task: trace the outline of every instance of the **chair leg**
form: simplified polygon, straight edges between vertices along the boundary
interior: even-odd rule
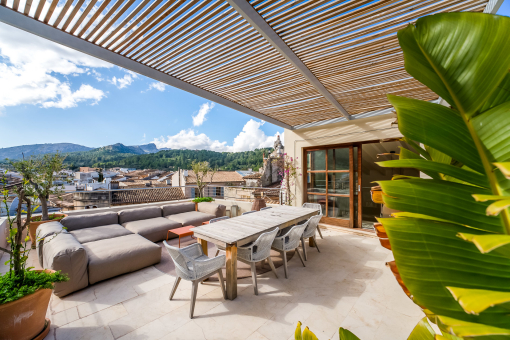
[[[215,257],[217,257],[220,251],[219,249],[218,249],[215,255]]]
[[[194,318],[193,317],[196,299],[198,289],[198,285],[199,281],[192,281],[191,303],[190,304],[190,319]]]
[[[178,276],[175,281],[170,295],[169,300],[172,300],[173,297],[181,280],[180,276],[179,278]]]
[[[277,279],[278,279],[278,276],[273,262],[270,256],[267,259],[271,268]]]
[[[305,241],[303,237],[301,237],[301,240],[303,251],[305,261],[307,261],[307,255]]]
[[[224,299],[226,300],[226,292],[225,287],[224,280],[222,272],[222,269],[221,269],[218,271],[220,283]]]
[[[320,250],[318,244],[316,240],[316,238],[317,237],[313,236],[314,242],[317,249],[320,254]]]
[[[303,257],[299,251],[299,250],[297,247],[295,250],[297,253],[304,267],[306,267]]]
[[[317,227],[317,230],[321,238],[322,240],[323,238],[323,236],[319,227]]]
[[[283,253],[284,270],[285,278],[287,279],[288,277],[288,273],[287,275],[288,270],[287,265],[287,260],[286,251],[281,252]]]
[[[254,294],[257,295],[258,295],[257,280],[256,274],[257,276],[256,269],[256,264],[255,262],[251,262],[252,280],[253,285],[254,289]]]

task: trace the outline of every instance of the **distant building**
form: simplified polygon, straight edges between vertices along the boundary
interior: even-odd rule
[[[217,171],[213,176],[211,182],[211,176],[209,173],[203,180],[210,184],[204,189],[204,195],[209,197],[220,198],[224,198],[224,190],[223,186],[241,186],[245,184],[243,177],[237,171]],[[198,196],[196,189],[196,174],[191,170],[181,170],[173,174],[171,182],[174,187],[178,186],[187,187],[182,189],[186,197],[194,197]]]

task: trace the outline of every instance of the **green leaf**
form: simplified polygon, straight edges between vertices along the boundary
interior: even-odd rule
[[[453,158],[429,146],[425,145],[425,148],[430,155],[432,161],[447,164],[451,164],[452,159]]]
[[[416,218],[427,219],[435,221],[443,222],[448,223],[452,223],[452,222],[447,220],[429,216],[427,215],[413,213],[407,212],[396,212],[391,214],[394,217],[409,217]]]
[[[490,157],[490,162],[506,162],[510,160],[510,143],[508,142],[510,139],[510,129],[501,127],[506,127],[510,126],[510,102],[501,104],[472,119],[472,124],[476,131],[480,139],[486,148]]]
[[[446,181],[416,178],[416,179],[401,180],[395,181],[380,181],[377,183],[381,186],[383,193],[383,200],[387,207],[397,210],[426,215],[464,225],[474,228],[491,232],[503,233],[504,231],[500,218],[486,215],[486,209],[489,204],[474,201],[472,197],[472,193],[486,195],[491,192],[485,189]]]
[[[488,206],[486,212],[488,216],[497,216],[500,212],[509,207],[510,207],[510,197],[506,199],[497,201]]]
[[[399,124],[398,125],[400,132],[407,137],[429,146],[443,153],[481,173],[485,173],[477,150],[473,140],[470,135],[465,123],[460,115],[453,110],[441,105],[409,98],[387,95],[389,101],[396,109]]]
[[[510,302],[510,292],[505,292],[477,289],[470,289],[454,287],[445,287],[450,291],[452,295],[459,303],[466,312],[470,314],[475,314],[477,315],[489,308],[498,305]]]
[[[302,336],[301,327],[302,323],[299,321],[298,320],[297,326],[295,332],[295,340],[302,340]]]
[[[427,319],[427,317],[423,317],[415,327],[408,338],[408,340],[434,340],[435,336],[435,332],[430,325]]]
[[[444,13],[423,17],[417,20],[415,27],[411,25],[398,32],[399,43],[404,52],[405,70],[416,79],[428,87],[451,105],[467,115],[473,115],[489,99],[496,88],[503,80],[510,67],[510,54],[505,47],[510,45],[510,18],[500,16],[467,12],[460,13]]]
[[[501,172],[507,179],[510,179],[510,162],[504,162],[502,163],[494,163],[494,164]]]
[[[480,110],[480,112],[484,112],[505,102],[510,101],[510,73],[507,73],[505,77],[501,83],[497,86],[496,90],[492,93],[488,99],[483,105]]]
[[[488,188],[489,185],[485,176],[479,173],[467,170],[450,165],[432,161],[428,161],[423,159],[408,159],[406,160],[393,160],[380,162],[376,162],[379,166],[384,167],[409,168],[414,168],[424,172],[429,171],[440,173],[456,178],[462,181],[482,187]]]
[[[303,332],[303,340],[318,340],[318,339],[313,332],[310,331],[308,327],[305,327],[304,331]]]
[[[446,288],[446,286],[473,289],[482,289],[506,292],[510,292],[510,259],[494,253],[482,254],[474,244],[467,242],[456,236],[460,233],[468,233],[476,235],[485,235],[485,232],[455,224],[416,218],[382,218],[378,221],[382,223],[390,240],[393,254],[402,280],[413,296],[416,303],[429,309],[435,315],[446,315],[465,321],[488,324],[497,327],[506,327],[508,323],[508,309],[496,306],[477,315],[467,314]]]
[[[480,235],[476,235],[468,233],[459,233],[458,237],[474,244],[478,248],[481,253],[488,253],[500,247],[510,244],[510,235],[492,234]]]
[[[481,337],[486,337],[483,339],[506,339],[510,334],[510,329],[508,329],[490,326],[479,323],[468,322],[444,316],[437,316],[439,328],[445,331],[448,333],[453,334],[464,339],[469,339]]]
[[[472,196],[474,197],[476,201],[481,202],[491,201],[498,200],[502,200],[507,198],[505,196],[495,195],[474,194],[473,194]]]
[[[339,339],[342,340],[360,340],[358,337],[348,330],[341,327],[339,329]]]

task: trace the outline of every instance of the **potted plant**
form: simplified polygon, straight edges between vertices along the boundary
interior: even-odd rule
[[[198,211],[198,203],[205,202],[210,202],[214,201],[214,199],[210,197],[199,197],[194,199],[191,201],[195,203],[195,211]]]
[[[0,277],[0,338],[5,339],[42,339],[48,334],[50,322],[45,317],[54,283],[68,281],[67,277],[59,272],[48,270],[35,270],[31,267],[26,267],[28,256],[30,249],[26,246],[29,239],[25,232],[29,226],[34,202],[37,196],[33,188],[25,178],[21,183],[12,188],[18,198],[18,206],[15,217],[7,215],[9,230],[7,241],[10,249],[0,248],[9,255],[9,271]],[[7,207],[7,199],[9,195],[9,189],[5,189],[7,183],[3,177],[2,203]],[[22,219],[22,214],[26,214],[26,218]]]
[[[62,187],[54,185],[55,175],[63,170],[63,162],[65,158],[58,153],[54,154],[47,154],[41,157],[36,158],[32,157],[18,161],[10,161],[10,163],[22,176],[34,190],[38,198],[42,212],[41,216],[33,216],[31,220],[29,231],[30,238],[32,245],[32,249],[35,249],[36,237],[36,232],[39,225],[52,221],[57,221],[62,219],[68,215],[55,213],[50,215],[48,212],[48,200],[51,194],[56,195],[63,193]]]

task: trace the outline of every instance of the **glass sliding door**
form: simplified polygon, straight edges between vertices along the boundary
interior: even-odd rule
[[[348,147],[326,148],[306,151],[306,194],[305,201],[313,203],[319,203],[322,207],[323,217],[322,221],[326,223],[349,227],[354,227],[355,219],[355,206],[357,206],[357,199],[355,199],[357,191],[357,177],[356,172],[357,164],[357,147],[353,146]]]

